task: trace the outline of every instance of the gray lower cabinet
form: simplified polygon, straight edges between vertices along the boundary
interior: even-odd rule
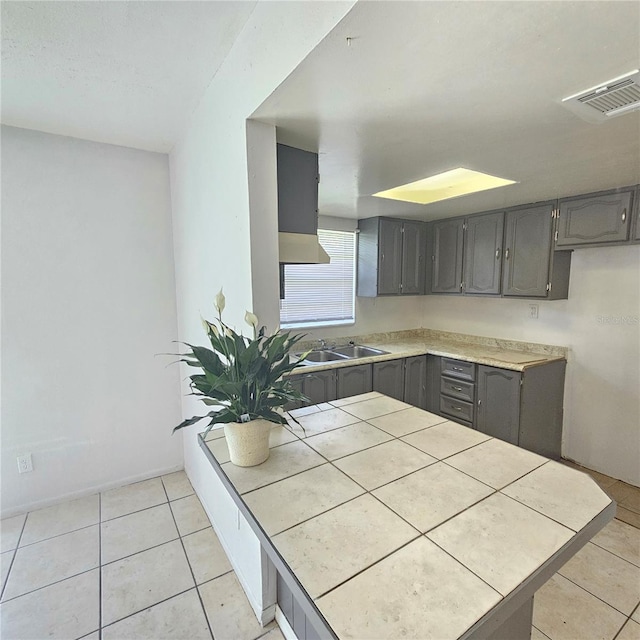
[[[476,427],[479,431],[548,457],[558,459],[561,455],[564,384],[566,361],[554,361],[539,366],[529,367],[520,372],[478,365]]]
[[[458,294],[462,293],[463,242],[464,234],[464,222],[462,218],[438,221],[431,225],[432,238],[431,243],[432,250],[431,255],[431,278],[430,289],[431,293],[443,293]]]
[[[398,359],[373,363],[373,390],[402,401],[404,400],[405,386],[405,359]]]
[[[517,445],[519,437],[520,401],[520,388],[521,376],[520,372],[479,365],[477,369],[477,410],[475,427],[481,432]]]
[[[372,391],[372,364],[364,364],[337,369],[337,398],[343,398],[358,395]]]
[[[427,355],[410,357],[405,360],[405,379],[404,401],[410,405],[424,409],[427,407]]]
[[[501,288],[502,253],[504,213],[503,211],[467,217],[464,244],[464,292],[468,294],[484,295],[489,294],[499,295]]]
[[[597,246],[608,243],[628,241],[632,218],[634,189],[630,188],[612,192],[604,192],[583,197],[563,199],[559,201],[556,247],[572,247],[590,245]]]
[[[300,391],[308,398],[307,402],[291,403],[285,406],[285,410],[291,410],[304,406],[326,402],[337,399],[337,381],[336,370],[326,370],[312,373],[292,375],[290,381],[294,389]]]

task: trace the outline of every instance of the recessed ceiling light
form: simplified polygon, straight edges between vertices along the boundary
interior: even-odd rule
[[[376,197],[405,201],[420,204],[427,204],[516,183],[515,181],[501,178],[487,174],[463,168],[457,168],[433,176],[373,194]]]

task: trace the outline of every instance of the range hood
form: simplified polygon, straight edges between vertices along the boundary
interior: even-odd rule
[[[284,264],[311,264],[330,263],[330,258],[318,241],[317,232],[318,208],[318,154],[280,144],[277,144],[278,225],[279,229],[279,263]]]
[[[331,262],[329,256],[320,244],[316,235],[297,233],[279,232],[279,262],[285,264],[318,264]]]

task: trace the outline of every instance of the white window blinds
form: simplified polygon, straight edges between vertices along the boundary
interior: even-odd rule
[[[281,326],[286,328],[306,326],[354,323],[355,269],[355,248],[356,236],[354,232],[318,230],[318,237],[321,244],[330,257],[330,264],[285,265],[285,297],[281,302],[280,318]]]

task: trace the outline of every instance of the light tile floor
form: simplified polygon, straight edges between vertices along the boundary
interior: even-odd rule
[[[0,525],[2,594],[0,605],[0,637],[4,640],[39,640],[43,638],[107,640],[145,639],[224,640],[282,640],[283,636],[275,623],[263,628],[259,625],[225,554],[185,473],[181,471],[3,520]]]
[[[218,540],[184,472],[179,472],[3,520],[0,527],[0,567],[1,571],[0,636],[5,640],[21,640],[45,638],[107,640],[211,639],[220,640],[283,640],[278,626],[260,627]],[[573,558],[535,595],[533,640],[640,640],[640,489],[595,472],[566,463],[590,474],[619,504],[617,517]]]

